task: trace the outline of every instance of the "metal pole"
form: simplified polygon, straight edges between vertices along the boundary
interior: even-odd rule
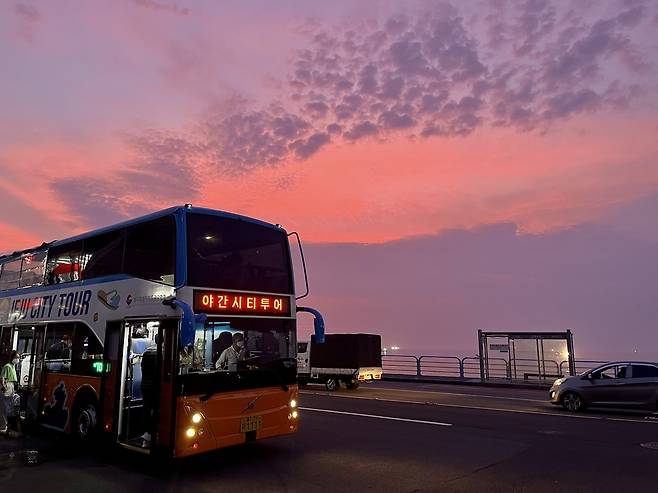
[[[536,339],[536,350],[538,369],[538,373],[540,376],[541,378],[541,370],[540,355],[539,342],[539,338]]]
[[[567,342],[567,346],[569,366],[570,375],[572,376],[576,375],[576,367],[574,349],[573,340],[573,336],[571,330],[567,328],[566,334]]]
[[[483,334],[481,329],[478,329],[478,341],[479,349],[480,369],[480,373],[481,381],[484,382],[485,380],[484,361],[483,338]]]
[[[516,360],[515,350],[514,339],[511,339],[508,334],[508,346],[510,353],[510,357],[513,362],[514,370],[514,379],[518,379],[517,373]],[[511,372],[511,368],[510,366],[510,370]]]

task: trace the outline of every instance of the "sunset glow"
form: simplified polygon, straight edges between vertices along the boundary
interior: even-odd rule
[[[4,203],[0,217],[0,252],[11,252],[182,203],[250,215],[299,232],[308,247],[312,302],[326,313],[328,330],[381,332],[385,343],[414,348],[471,350],[477,327],[529,330],[573,327],[578,347],[603,352],[616,347],[622,352],[656,343],[658,175],[658,7],[655,2],[286,2],[174,2],[167,0],[129,0],[107,4],[11,1],[0,4],[0,107],[0,188]]]

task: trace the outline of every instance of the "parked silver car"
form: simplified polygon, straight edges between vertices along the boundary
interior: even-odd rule
[[[611,362],[579,375],[561,378],[555,381],[550,390],[550,402],[555,405],[560,405],[571,412],[578,412],[589,406],[625,407],[644,408],[651,410],[657,410],[658,404],[658,363],[650,362]]]

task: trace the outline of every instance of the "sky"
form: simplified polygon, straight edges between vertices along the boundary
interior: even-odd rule
[[[437,354],[476,352],[476,330],[573,330],[577,354],[658,357],[658,229],[658,1],[648,1],[359,1],[316,2],[119,0],[111,2],[7,2],[0,3],[0,190],[5,204],[0,213],[0,251],[16,250],[185,202],[257,217],[301,233],[308,259],[312,296],[306,301],[325,313],[328,330],[381,332],[385,344]]]

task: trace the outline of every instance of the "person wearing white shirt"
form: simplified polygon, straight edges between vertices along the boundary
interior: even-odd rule
[[[216,363],[216,369],[225,370],[232,372],[237,372],[238,368],[238,362],[245,360],[246,351],[244,347],[244,336],[240,333],[234,333],[232,339],[233,344],[222,352]]]

